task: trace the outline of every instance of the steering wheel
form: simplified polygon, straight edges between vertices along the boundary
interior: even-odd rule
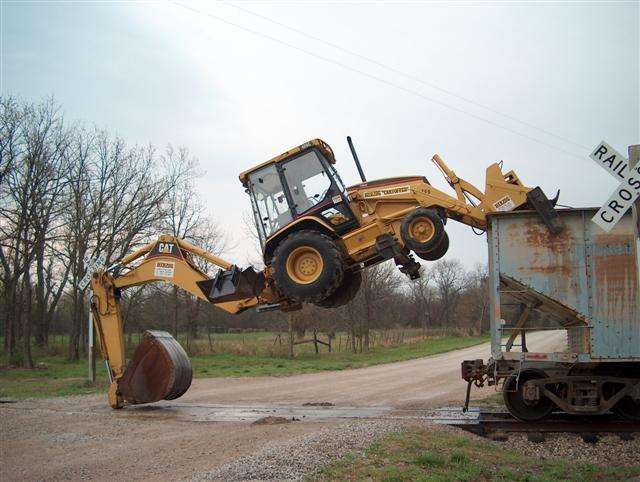
[[[317,204],[324,199],[329,190],[330,190],[331,186],[330,186],[322,192],[322,194],[313,196],[308,198],[309,202],[313,205]]]

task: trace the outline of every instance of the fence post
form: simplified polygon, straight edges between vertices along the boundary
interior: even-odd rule
[[[289,357],[292,358],[294,357],[294,341],[293,320],[293,313],[290,313],[288,317],[289,340]]]
[[[317,332],[315,328],[314,327],[313,334],[313,341],[316,355],[319,354],[318,344],[317,337]]]
[[[89,380],[93,383],[95,383],[96,379],[95,361],[94,350],[94,334],[93,319],[93,315],[91,306],[89,310],[88,325],[88,358]],[[92,292],[90,292],[90,300],[92,297]]]

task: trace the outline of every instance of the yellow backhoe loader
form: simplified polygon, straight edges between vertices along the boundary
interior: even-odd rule
[[[455,197],[434,188],[424,176],[395,177],[371,181],[366,180],[351,139],[347,137],[362,183],[346,188],[334,166],[336,161],[331,148],[320,139],[312,140],[240,174],[240,180],[249,195],[262,246],[265,268],[260,279],[283,299],[287,307],[293,302],[306,302],[329,308],[341,306],[353,299],[360,286],[362,269],[392,258],[400,269],[412,279],[419,277],[420,266],[411,253],[429,262],[441,258],[448,251],[449,239],[444,227],[448,218],[481,230],[486,228],[486,215],[491,212],[530,208],[537,210],[553,232],[560,231],[559,219],[554,210],[555,199],[550,201],[539,187],[533,189],[524,185],[513,171],[502,173],[501,164],[491,164],[486,170],[486,182],[484,192],[456,175],[436,153],[432,159],[455,192]],[[219,300],[237,300],[245,293],[236,270],[220,271],[209,297]]]
[[[526,187],[512,170],[503,174],[500,163],[487,167],[484,192],[457,176],[436,153],[432,159],[455,192],[455,197],[436,189],[422,176],[396,177],[367,182],[352,142],[347,138],[362,183],[346,188],[334,167],[335,159],[331,148],[320,139],[312,140],[240,174],[240,180],[249,195],[262,247],[265,267],[260,273],[250,267],[243,270],[181,239],[165,235],[129,255],[108,269],[95,272],[91,281],[94,322],[110,377],[109,402],[112,407],[177,398],[186,392],[191,382],[191,365],[182,347],[166,332],[147,331],[128,365],[126,363],[119,300],[121,290],[154,281],[170,282],[230,313],[238,313],[249,308],[289,310],[297,309],[306,301],[329,309],[342,306],[354,298],[360,287],[363,269],[392,258],[403,273],[414,279],[420,277],[420,266],[411,253],[429,262],[441,258],[448,251],[449,239],[445,229],[446,220],[452,219],[480,230],[487,228],[487,213],[520,209],[535,209],[553,233],[562,229],[553,204],[539,188]],[[221,268],[212,279],[199,269],[193,260],[196,255]]]

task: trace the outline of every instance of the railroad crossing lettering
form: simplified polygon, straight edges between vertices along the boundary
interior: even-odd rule
[[[589,157],[606,170],[618,180],[625,180],[629,173],[629,163],[627,159],[604,141],[602,141],[594,150]]]
[[[589,157],[600,165],[616,179],[621,180],[620,184],[607,201],[591,220],[607,232],[612,229],[640,195],[640,164],[630,169],[628,160],[605,142],[603,140],[594,150]]]

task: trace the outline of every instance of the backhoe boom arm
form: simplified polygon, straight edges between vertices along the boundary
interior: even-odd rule
[[[137,373],[147,370],[158,372],[161,362],[156,360],[147,368],[143,358],[150,358],[146,352],[140,355],[137,364],[136,359],[140,348],[144,348],[142,343],[129,366],[126,366],[123,323],[119,303],[121,290],[158,281],[170,283],[219,308],[234,314],[259,304],[258,296],[254,296],[238,301],[215,303],[209,298],[212,281],[194,262],[195,255],[226,270],[231,269],[233,265],[204,250],[176,237],[164,235],[127,256],[119,263],[108,270],[99,270],[94,273],[91,280],[92,293],[91,306],[95,328],[99,336],[102,355],[107,362],[112,382],[109,389],[109,404],[115,408],[122,407],[124,402],[143,403],[159,400],[157,386],[162,386],[163,373],[155,373],[154,386],[140,386],[141,378],[154,378],[148,373]],[[175,365],[169,371],[180,367],[189,361],[179,344],[168,335],[161,332],[151,332],[147,345],[171,345],[168,352],[182,351],[173,355],[176,359],[163,362]],[[166,387],[166,391],[173,393],[177,387]]]

